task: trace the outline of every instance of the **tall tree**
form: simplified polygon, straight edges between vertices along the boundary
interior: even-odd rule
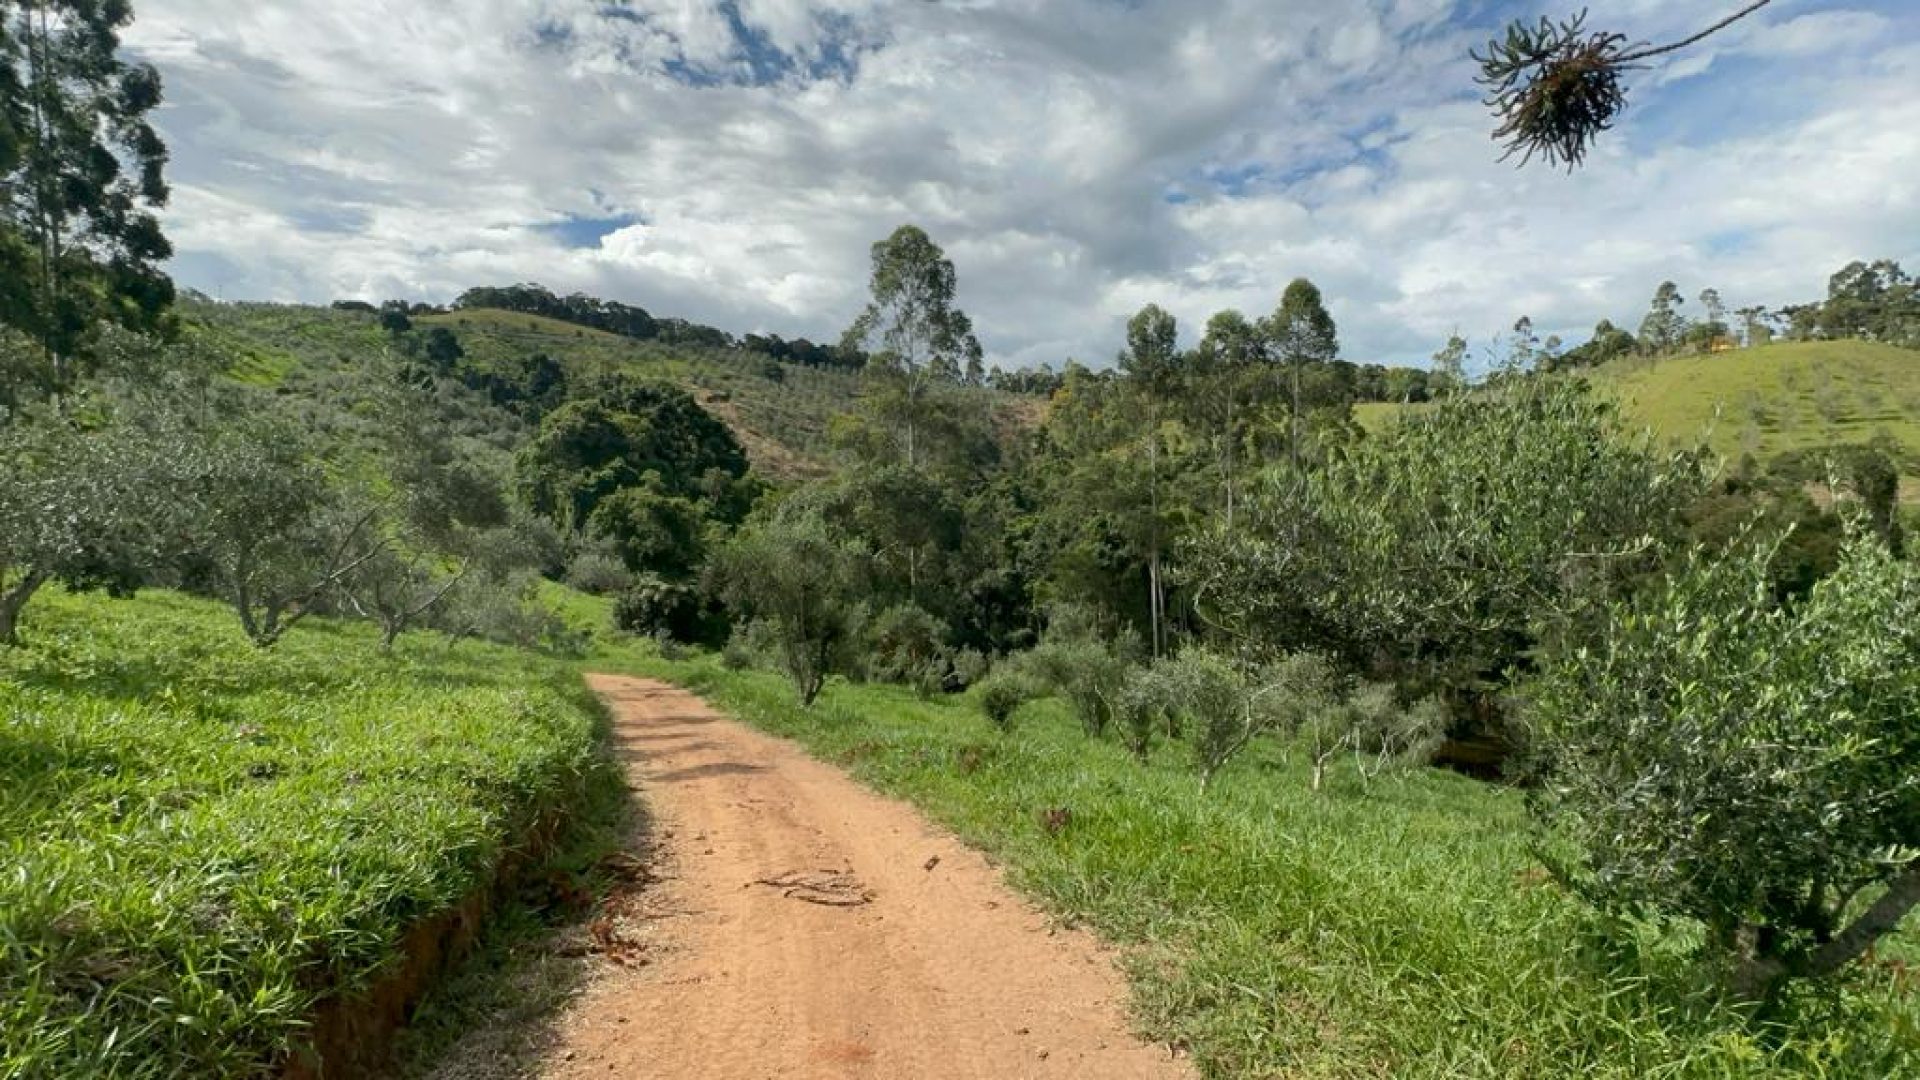
[[[909,468],[918,465],[917,436],[924,423],[928,400],[936,384],[980,381],[982,352],[968,317],[954,306],[957,279],[953,264],[921,228],[905,224],[872,248],[871,302],[843,336],[843,348],[872,352],[872,366],[883,376],[883,410],[892,414],[900,429],[904,456]]]
[[[1225,520],[1231,526],[1236,505],[1239,446],[1242,436],[1242,405],[1250,375],[1263,358],[1266,345],[1260,328],[1237,310],[1227,309],[1210,317],[1203,337],[1193,356],[1192,377],[1197,383],[1189,397],[1189,404],[1209,422],[1213,435],[1223,491]]]
[[[1466,389],[1465,361],[1468,351],[1468,345],[1465,339],[1456,332],[1450,336],[1446,344],[1434,354],[1432,362],[1433,382],[1436,397],[1442,397],[1462,392]]]
[[[152,66],[128,64],[118,58],[118,31],[133,19],[129,0],[0,0],[0,322],[26,333],[41,347],[46,388],[58,393],[69,384],[91,328],[103,320],[146,331],[161,327],[174,287],[158,266],[172,253],[153,212],[167,202],[166,147],[145,117],[161,102],[161,81]]]
[[[1278,307],[1263,328],[1265,336],[1279,359],[1286,364],[1289,375],[1291,406],[1289,441],[1290,462],[1296,473],[1300,470],[1302,417],[1301,375],[1304,365],[1312,363],[1331,363],[1338,355],[1337,327],[1326,309],[1319,289],[1307,278],[1296,278],[1284,290]]]
[[[1177,392],[1179,373],[1176,319],[1156,305],[1149,304],[1136,314],[1128,323],[1128,346],[1120,358],[1120,366],[1137,387],[1145,403],[1148,462],[1148,579],[1150,636],[1155,657],[1161,655],[1165,647],[1165,603],[1161,493],[1160,489],[1161,423],[1164,403]]]
[[[1677,310],[1685,302],[1674,282],[1666,281],[1659,286],[1651,302],[1650,309],[1641,326],[1639,337],[1643,350],[1655,355],[1669,353],[1678,347],[1684,338],[1687,326],[1685,317]]]

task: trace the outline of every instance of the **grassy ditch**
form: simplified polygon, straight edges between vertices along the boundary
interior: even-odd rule
[[[1899,941],[1844,985],[1798,998],[1767,1019],[1722,1000],[1688,963],[1685,940],[1643,931],[1625,948],[1549,882],[1532,856],[1521,795],[1435,770],[1366,785],[1346,771],[1318,796],[1308,790],[1306,767],[1275,743],[1255,747],[1201,795],[1184,746],[1164,747],[1142,765],[1111,741],[1089,740],[1054,701],[1027,705],[1010,735],[998,735],[966,700],[923,701],[897,688],[835,684],[811,712],[796,707],[790,687],[771,673],[729,670],[707,656],[680,662],[605,654],[600,663],[679,682],[753,725],[790,737],[884,791],[907,798],[1004,862],[1013,881],[1065,918],[1085,922],[1128,950],[1140,1025],[1155,1038],[1187,1047],[1209,1077],[1687,1077],[1920,1075],[1920,994],[1904,974],[1914,939]]]

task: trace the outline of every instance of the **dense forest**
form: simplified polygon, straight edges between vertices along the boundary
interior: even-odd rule
[[[1315,799],[1351,782],[1353,799],[1432,767],[1524,790],[1539,872],[1608,928],[1596,950],[1659,934],[1713,990],[1768,1018],[1835,1002],[1920,898],[1920,571],[1909,558],[1911,449],[1871,432],[1737,461],[1636,427],[1597,378],[1622,365],[1846,340],[1920,351],[1920,284],[1893,260],[1850,262],[1815,303],[1731,309],[1708,288],[1690,318],[1680,288],[1661,282],[1634,332],[1603,321],[1581,345],[1537,337],[1530,318],[1479,348],[1456,335],[1425,369],[1360,362],[1343,355],[1336,297],[1304,278],[1274,284],[1270,312],[1220,311],[1192,329],[1151,303],[1132,316],[1113,362],[997,371],[959,301],[960,270],[927,232],[909,223],[872,245],[868,303],[834,344],[730,332],[536,284],[471,288],[449,304],[345,299],[318,313],[179,299],[164,271],[165,148],[145,117],[159,102],[158,76],[115,56],[125,5],[70,5],[57,33],[5,14],[0,115],[0,643],[26,651],[41,610],[73,596],[169,591],[222,604],[250,645],[270,655],[312,624],[365,624],[368,653],[389,653],[424,632],[570,658],[612,633],[666,660],[709,653],[724,670],[779,672],[799,707],[817,707],[841,687],[895,685],[928,702],[963,701],[1009,741],[1042,698],[1059,703],[1090,747],[1116,746],[1142,768],[1175,755],[1210,799],[1266,749],[1297,762]],[[793,422],[807,467],[776,463],[744,397],[831,375],[815,427]],[[503,312],[646,344],[645,362],[570,360],[562,345],[525,349],[483,325]],[[0,994],[79,1000],[1,934]],[[599,597],[611,625],[583,630],[555,597]],[[22,40],[58,61],[53,73],[13,63]],[[688,371],[725,372],[726,392],[696,386]],[[1376,424],[1356,418],[1367,403],[1400,406]],[[0,740],[0,768],[32,757]]]

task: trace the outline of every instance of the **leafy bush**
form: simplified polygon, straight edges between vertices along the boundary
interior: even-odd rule
[[[149,435],[124,426],[89,432],[77,431],[65,418],[47,417],[0,424],[0,646],[14,643],[20,611],[45,583],[62,577],[70,583],[105,584],[117,591],[131,591],[165,554],[158,538],[174,530],[163,517],[171,507],[175,489],[164,471],[177,453]]]
[[[1592,612],[1654,571],[1682,529],[1681,514],[1701,490],[1705,474],[1697,455],[1662,456],[1643,438],[1626,439],[1614,405],[1574,379],[1533,376],[1441,402],[1432,412],[1406,418],[1303,475],[1278,477],[1248,497],[1247,528],[1214,530],[1191,550],[1189,577],[1204,588],[1208,618],[1278,648],[1330,649],[1357,670],[1420,690],[1472,695],[1529,660],[1538,647],[1588,626]]]
[[[721,651],[721,661],[724,667],[731,671],[743,671],[757,666],[760,661],[762,651],[752,639],[751,631],[756,629],[750,625],[734,626]]]
[[[1026,668],[1041,682],[1066,699],[1085,731],[1096,738],[1104,732],[1113,718],[1114,698],[1128,677],[1128,665],[1111,647],[1093,638],[1051,638],[1043,641],[1023,659]]]
[[[1195,647],[1170,660],[1162,661],[1152,669],[1152,685],[1157,688],[1159,705],[1182,728],[1191,732],[1192,750],[1205,788],[1221,767],[1267,726],[1271,712],[1262,708],[1246,678],[1227,657]]]
[[[1119,725],[1123,742],[1138,758],[1145,760],[1149,754],[1157,731],[1171,727],[1172,722],[1165,704],[1166,696],[1156,669],[1135,669],[1129,674],[1117,693],[1114,704],[1115,718]]]
[[[639,636],[670,640],[681,643],[698,643],[708,639],[710,627],[702,596],[690,586],[663,580],[651,574],[640,574],[630,587],[616,598],[612,613],[613,624],[619,631]]]
[[[1278,714],[1275,726],[1292,736],[1306,754],[1310,765],[1310,789],[1320,791],[1328,764],[1349,744],[1353,725],[1342,705],[1343,680],[1329,658],[1313,653],[1296,653],[1283,656],[1264,672],[1265,691]]]
[[[1558,869],[1576,891],[1607,912],[1702,923],[1711,952],[1729,964],[1732,983],[1741,992],[1766,996],[1792,977],[1829,975],[1856,959],[1920,898],[1920,642],[1920,569],[1894,559],[1875,541],[1856,539],[1847,546],[1838,569],[1796,606],[1779,604],[1768,587],[1769,545],[1750,545],[1721,560],[1697,558],[1637,603],[1616,607],[1601,643],[1559,657],[1541,676],[1535,697],[1536,734],[1549,772],[1537,803],[1554,841],[1573,853]]]
[[[977,698],[982,711],[993,726],[1002,732],[1011,731],[1014,713],[1032,696],[1032,687],[1023,677],[1010,672],[995,672],[977,685]]]
[[[562,616],[539,598],[539,578],[530,572],[519,572],[502,579],[480,579],[466,582],[430,614],[430,624],[455,640],[472,638],[530,649],[540,649],[560,655],[578,655],[585,652],[591,638],[587,631],[570,626]]]
[[[974,648],[960,648],[952,652],[949,661],[950,668],[947,678],[947,688],[957,691],[965,690],[986,678],[992,669],[992,662],[986,654]]]
[[[1354,754],[1356,767],[1363,779],[1371,780],[1392,769],[1415,767],[1429,763],[1443,741],[1449,717],[1443,701],[1431,696],[1409,706],[1402,706],[1399,693],[1391,684],[1367,683],[1357,688],[1344,707],[1349,743]]]
[[[620,555],[608,545],[594,545],[583,550],[568,563],[565,578],[566,584],[582,592],[597,596],[618,596],[633,587],[636,578]]]
[[[873,620],[869,633],[869,675],[882,681],[913,686],[925,697],[943,688],[951,668],[947,644],[949,630],[945,624],[920,608],[910,605],[900,605],[889,609]]]
[[[829,674],[846,668],[861,619],[860,594],[860,551],[838,536],[815,514],[788,511],[746,525],[718,555],[714,571],[720,597],[739,622],[759,622],[775,643],[781,662],[806,706],[816,700]]]

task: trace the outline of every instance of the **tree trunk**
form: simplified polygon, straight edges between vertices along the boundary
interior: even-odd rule
[[[1236,413],[1232,391],[1228,390],[1225,459],[1225,527],[1228,533],[1232,532],[1234,521],[1237,429],[1235,425]]]
[[[1158,410],[1156,405],[1150,415],[1149,448],[1150,483],[1149,568],[1150,631],[1153,658],[1158,659],[1164,654],[1164,636],[1163,620],[1164,602],[1161,582],[1160,525],[1158,491]]]
[[[236,573],[233,588],[233,603],[244,632],[252,642],[259,644],[261,632],[256,620],[252,604],[251,591],[245,579],[244,563],[242,569]]]
[[[1290,463],[1295,476],[1299,476],[1301,468],[1300,447],[1301,422],[1300,361],[1296,358],[1291,366]]]
[[[1886,892],[1857,919],[1827,943],[1814,950],[1802,966],[1802,973],[1814,976],[1829,975],[1855,960],[1882,936],[1893,931],[1907,914],[1920,902],[1920,861],[1911,864],[1891,882]]]
[[[1160,590],[1160,541],[1157,537],[1154,541],[1154,550],[1146,555],[1146,591],[1148,603],[1148,616],[1154,636],[1154,659],[1160,659],[1167,649],[1167,631],[1165,627],[1165,599]]]
[[[29,569],[24,577],[0,595],[0,646],[18,645],[18,624],[22,610],[37,590],[49,580],[50,575],[39,569]]]

